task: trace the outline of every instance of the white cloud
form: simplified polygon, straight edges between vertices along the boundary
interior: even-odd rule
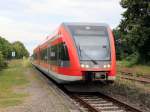
[[[42,40],[51,32],[56,29],[57,26],[62,22],[73,22],[71,21],[78,22],[104,22],[108,23],[111,27],[115,27],[118,25],[121,18],[120,14],[124,11],[123,10],[119,4],[120,0],[15,0],[15,3],[17,3],[22,4],[20,10],[16,9],[9,10],[4,8],[0,10],[0,14],[3,14],[3,16],[0,16],[0,35],[11,41],[19,40],[25,43],[30,51],[30,52],[34,45]],[[17,6],[19,4],[16,4],[16,8]],[[22,15],[23,17],[19,16]],[[12,5],[14,5],[15,8],[15,4]]]
[[[46,14],[50,16],[52,15],[56,15],[64,17],[66,21],[78,21],[84,22],[82,21],[91,22],[105,22],[109,23],[111,27],[115,27],[118,24],[121,17],[120,13],[121,14],[123,10],[119,4],[120,0],[47,0],[43,2],[32,2],[26,1],[24,2],[28,8],[24,11],[27,13],[32,14],[39,14],[37,15],[44,14],[42,15]]]
[[[28,41],[28,39],[33,39],[34,41],[34,38],[38,39],[42,38],[40,36],[42,35],[37,34],[39,33],[35,31],[38,30],[33,28],[38,27],[31,24],[25,23],[20,23],[9,18],[4,17],[0,17],[0,34],[5,37],[9,39],[11,41],[20,40],[24,41]],[[30,38],[31,37],[33,38]]]

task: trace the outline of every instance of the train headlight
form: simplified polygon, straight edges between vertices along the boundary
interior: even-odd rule
[[[112,66],[109,64],[105,65],[102,66],[105,68],[110,68]]]
[[[109,63],[107,66],[109,69],[111,67]]]
[[[81,64],[81,67],[84,68],[89,68],[89,65],[85,64]]]
[[[89,68],[89,65],[85,65],[86,68]]]
[[[107,65],[102,66],[105,68],[107,68]]]
[[[83,64],[81,64],[81,67],[84,68],[86,66]]]

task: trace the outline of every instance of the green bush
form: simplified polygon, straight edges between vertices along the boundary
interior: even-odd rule
[[[4,60],[2,52],[0,50],[0,71],[3,67],[4,69],[7,65],[6,61]]]
[[[138,63],[139,59],[139,55],[138,52],[136,52],[132,54],[127,57],[126,60],[128,62],[127,66],[130,67]]]

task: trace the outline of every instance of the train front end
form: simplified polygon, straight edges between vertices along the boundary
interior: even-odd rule
[[[80,62],[79,68],[81,72],[83,79],[83,80],[90,81],[95,81],[102,80],[110,82],[112,82],[115,80],[116,76],[116,60],[115,51],[114,38],[111,30],[108,25],[104,24],[67,24],[67,27],[70,33],[77,51],[78,58],[79,64]]]

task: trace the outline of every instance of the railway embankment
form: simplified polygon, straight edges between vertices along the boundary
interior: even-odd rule
[[[120,61],[118,61],[117,64],[117,78],[114,84],[110,85],[106,87],[107,86],[102,87],[101,91],[110,95],[116,98],[121,100],[122,101],[127,102],[127,103],[142,109],[149,112],[150,110],[150,66],[146,65],[136,65],[130,66],[128,62]]]
[[[108,85],[101,87],[102,88],[98,90],[113,97],[120,100],[121,101],[126,102],[128,104],[132,105],[134,107],[140,108],[140,109],[145,111],[148,112],[150,111],[150,85],[147,85],[141,84],[137,82],[129,80],[125,80],[121,78],[118,77],[115,83],[111,85],[108,86]]]
[[[144,112],[149,112],[150,110],[150,85],[144,85],[133,81],[121,79],[122,78],[117,77],[116,81],[112,84],[106,85],[108,84],[102,83],[93,83],[85,84],[81,85],[81,84],[70,85],[66,85],[66,88],[71,91],[81,92],[85,93],[86,92],[99,92],[111,97],[118,100],[119,101],[124,102],[126,104],[131,105],[131,106],[139,109],[143,111]]]

